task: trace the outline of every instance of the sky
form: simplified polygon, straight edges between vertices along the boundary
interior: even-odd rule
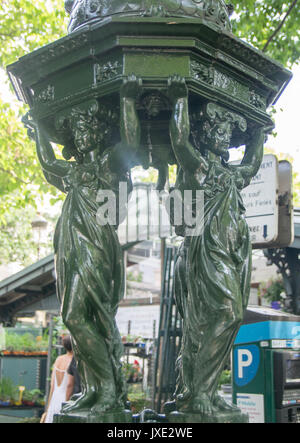
[[[275,126],[274,133],[278,134],[275,136],[270,135],[264,147],[270,148],[276,152],[286,154],[293,157],[293,170],[300,175],[300,113],[298,108],[298,104],[300,100],[300,64],[292,69],[293,77],[275,105],[274,106],[277,112],[274,116],[275,122]],[[231,160],[241,160],[243,150],[241,149],[230,151],[231,156]],[[270,106],[269,112],[272,108]]]
[[[276,138],[270,137],[267,143],[267,145],[279,152],[288,153],[294,157],[294,164],[293,162],[294,169],[300,173],[300,112],[298,107],[300,99],[300,64],[292,70],[294,76],[275,106],[277,112],[275,119],[276,126],[275,130],[278,134]]]

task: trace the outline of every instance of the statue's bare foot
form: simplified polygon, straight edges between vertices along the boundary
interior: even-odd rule
[[[119,402],[115,399],[109,399],[105,398],[101,397],[103,398],[99,398],[91,409],[91,415],[96,415],[107,412],[119,411],[123,409],[119,406]]]
[[[213,413],[214,411],[213,405],[210,399],[207,394],[203,393],[199,395],[193,400],[193,408],[195,411],[199,411],[200,413],[209,415]]]
[[[121,410],[120,402],[116,395],[116,391],[113,383],[104,385],[97,394],[97,398],[96,401],[91,409],[91,415],[95,415],[110,411]]]
[[[211,400],[207,394],[203,393],[202,393],[200,394],[199,394],[195,397],[190,399],[189,401],[184,404],[180,406],[180,410],[184,412],[199,413],[205,415],[210,415],[214,413],[215,411]]]
[[[239,410],[239,408],[235,405],[231,404],[233,405],[228,404],[221,396],[217,395],[216,394],[213,401],[213,405],[220,411],[229,412],[238,412]]]
[[[68,402],[67,404],[63,406],[62,411],[64,413],[70,413],[79,412],[83,410],[90,409],[95,403],[96,399],[96,395],[95,391],[90,390],[81,396],[74,402]]]

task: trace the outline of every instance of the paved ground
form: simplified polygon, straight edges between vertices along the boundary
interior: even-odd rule
[[[0,415],[0,423],[17,423],[22,419],[19,417],[14,417],[10,416]]]

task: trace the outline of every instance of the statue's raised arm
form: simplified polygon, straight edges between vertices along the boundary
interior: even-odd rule
[[[124,80],[120,93],[120,130],[121,142],[112,148],[109,155],[110,159],[110,167],[112,171],[116,172],[124,170],[126,171],[136,164],[136,154],[140,146],[141,132],[140,120],[137,114],[136,105],[136,101],[141,92],[142,84],[142,80],[134,75],[133,74]]]
[[[28,128],[29,136],[35,140],[38,158],[44,172],[61,178],[65,177],[69,173],[70,169],[70,163],[64,160],[57,159],[55,155],[54,150],[48,138],[46,133],[40,124],[33,119],[30,118],[28,113],[23,119],[24,125]]]
[[[246,186],[250,183],[251,179],[257,174],[262,162],[264,151],[265,134],[262,128],[260,128],[253,134],[250,140],[246,145],[244,157],[240,165],[233,167],[238,169],[245,181]]]
[[[170,126],[170,134],[172,145],[177,162],[184,170],[186,169],[190,173],[192,173],[199,168],[207,166],[205,160],[198,150],[194,148],[190,142],[190,123],[188,103],[188,91],[184,77],[174,76],[168,79],[168,95],[173,105],[173,111]]]

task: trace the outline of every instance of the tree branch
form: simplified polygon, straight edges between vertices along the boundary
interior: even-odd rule
[[[4,168],[0,166],[0,171],[7,174],[11,176],[16,180],[22,183],[22,184],[29,185],[30,183],[31,182],[27,182],[18,177],[13,171],[4,169]]]
[[[263,49],[263,52],[267,52],[266,51],[268,47],[271,42],[282,28],[286,20],[296,5],[298,1],[299,0],[294,0],[290,6],[285,16],[273,33],[268,40],[265,45]]]

